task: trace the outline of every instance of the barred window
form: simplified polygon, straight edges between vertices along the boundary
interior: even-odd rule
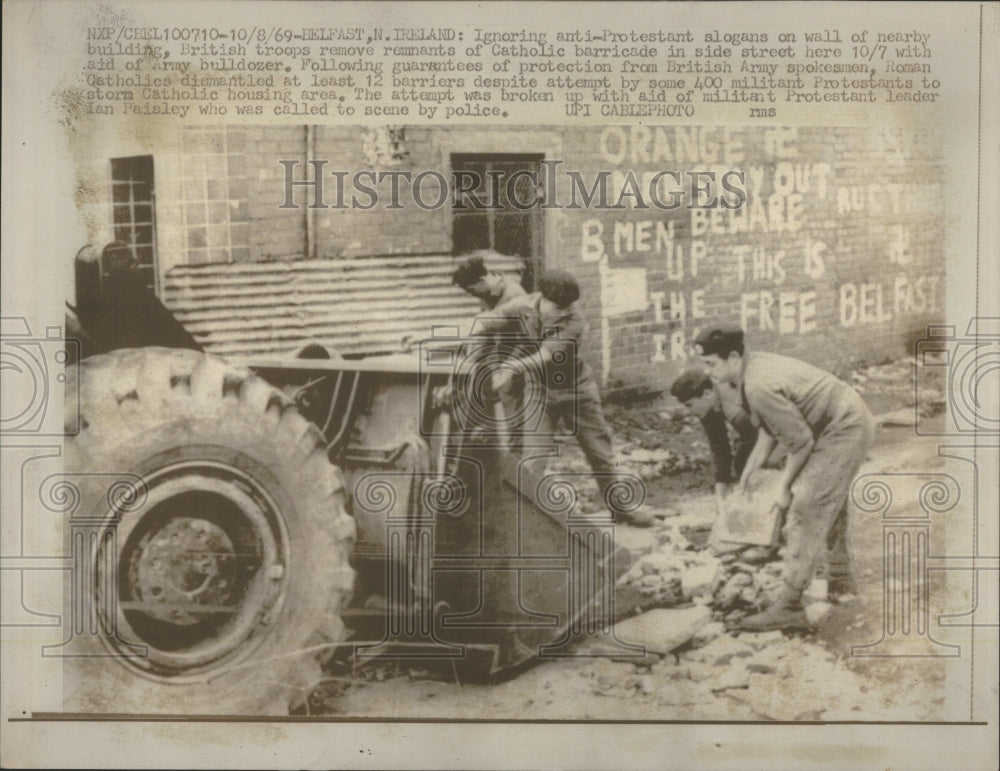
[[[115,240],[130,245],[138,261],[138,266],[147,287],[156,292],[157,287],[157,269],[154,168],[152,155],[111,158],[112,198],[112,221]]]
[[[522,170],[532,172],[540,185],[542,180],[541,154],[488,154],[459,153],[451,155],[452,172],[471,172],[468,178],[479,180],[474,193],[464,194],[453,209],[452,230],[453,253],[457,255],[480,249],[491,249],[504,254],[519,256],[524,259],[526,267],[523,282],[528,291],[533,290],[535,277],[541,272],[543,258],[543,214],[538,205],[524,211],[511,205],[510,195],[515,196],[519,202],[531,202],[536,196],[535,183],[525,174],[514,179],[514,173]],[[470,201],[473,194],[481,203],[492,204],[478,210]],[[514,180],[512,185],[508,187],[508,180]]]

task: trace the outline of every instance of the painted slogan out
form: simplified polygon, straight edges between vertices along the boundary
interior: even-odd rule
[[[665,169],[719,179],[736,172],[743,181],[746,195],[740,206],[688,207],[663,212],[635,197],[613,207],[590,209],[578,227],[580,260],[600,266],[602,313],[607,322],[663,323],[663,334],[652,334],[652,361],[683,360],[690,354],[686,344],[702,319],[725,317],[741,323],[748,331],[777,336],[819,334],[830,326],[853,329],[907,322],[908,317],[927,317],[943,311],[943,229],[937,168],[918,138],[894,129],[610,126],[594,136],[601,170],[611,168],[614,189],[621,189],[629,179],[659,181]],[[614,336],[614,323],[606,323],[604,330]]]

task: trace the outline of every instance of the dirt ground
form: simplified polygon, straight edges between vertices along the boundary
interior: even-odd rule
[[[883,628],[883,531],[881,518],[853,510],[848,541],[854,565],[857,594],[832,597],[827,619],[812,632],[749,634],[726,630],[710,599],[668,603],[681,628],[696,617],[687,641],[665,655],[651,654],[639,662],[592,655],[594,648],[582,647],[578,656],[538,662],[513,678],[493,685],[461,684],[449,664],[378,662],[358,667],[332,663],[298,714],[391,718],[671,721],[857,721],[890,720],[917,721],[968,719],[968,695],[954,685],[969,682],[963,658],[871,658],[852,654],[852,648],[879,641]],[[647,504],[668,514],[666,523],[679,518],[695,531],[706,532],[713,519],[711,459],[699,424],[663,398],[630,408],[610,404],[607,409],[622,467],[641,475],[647,485]],[[915,436],[912,426],[881,426],[875,445],[861,472],[889,473],[942,467],[935,442]],[[910,363],[903,361],[857,373],[854,380],[876,415],[913,408]],[[640,530],[618,525],[615,536],[638,556],[657,547],[657,529]],[[574,469],[585,462],[575,446],[568,444],[560,463]],[[937,410],[933,405],[917,405],[927,417]],[[916,500],[899,503],[919,513]]]

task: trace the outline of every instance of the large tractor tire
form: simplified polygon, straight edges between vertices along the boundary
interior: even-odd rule
[[[288,398],[262,380],[215,357],[192,351],[151,348],[119,351],[87,359],[67,374],[67,394],[80,393],[80,432],[66,441],[67,479],[79,488],[79,503],[69,521],[75,557],[67,611],[74,619],[74,633],[65,648],[64,707],[70,712],[206,714],[287,714],[290,704],[301,703],[320,675],[316,655],[325,643],[344,640],[340,612],[347,604],[354,580],[349,561],[356,526],[345,510],[340,472],[329,463],[321,433],[298,413]]]

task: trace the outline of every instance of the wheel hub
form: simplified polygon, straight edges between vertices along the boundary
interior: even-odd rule
[[[143,508],[123,514],[113,527],[115,539],[103,541],[105,549],[116,543],[116,555],[99,555],[97,585],[100,592],[117,594],[117,603],[99,599],[99,607],[117,607],[117,634],[104,637],[113,648],[141,644],[148,650],[146,657],[125,656],[126,662],[149,675],[177,680],[244,657],[279,610],[287,579],[287,533],[277,507],[246,469],[229,464],[202,461],[170,465],[145,478],[149,495]],[[116,626],[106,621],[107,630]]]
[[[162,529],[144,536],[139,543],[135,588],[147,614],[160,620],[183,625],[191,625],[203,620],[206,612],[218,612],[218,608],[229,606],[236,579],[237,556],[233,542],[222,528],[205,519],[179,517],[169,521]]]

